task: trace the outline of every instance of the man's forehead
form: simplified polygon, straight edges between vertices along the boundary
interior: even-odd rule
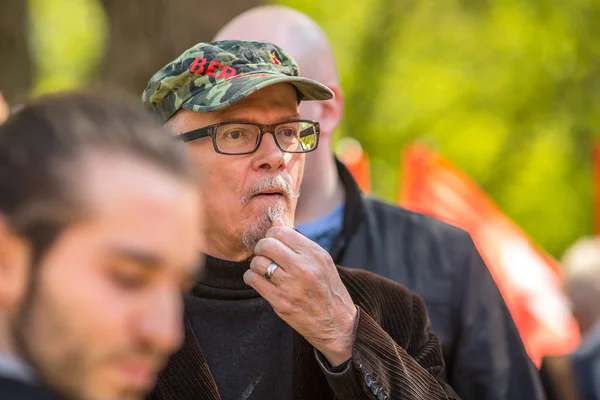
[[[232,108],[221,110],[215,117],[219,122],[231,120],[247,120],[252,121],[256,120],[258,122],[264,121],[271,116],[275,116],[275,121],[269,121],[274,122],[285,119],[294,118],[299,116],[298,108],[292,109],[287,108],[271,109],[272,113],[257,113],[256,110],[249,107],[238,107],[236,108]]]
[[[198,207],[197,201],[197,194],[192,184],[179,178],[167,171],[137,156],[127,154],[91,153],[85,156],[85,161],[78,165],[80,173],[77,181],[72,184],[75,196],[88,215],[87,219],[99,219],[106,222],[111,221],[122,224],[129,223],[136,220],[144,222],[146,218],[159,217],[170,213],[171,217],[179,211],[191,213]]]

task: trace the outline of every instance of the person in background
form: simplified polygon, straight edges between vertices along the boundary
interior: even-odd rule
[[[600,400],[600,237],[590,237],[581,239],[572,245],[565,253],[562,260],[564,271],[564,285],[565,291],[571,302],[573,314],[579,326],[582,337],[581,345],[572,356],[573,371],[581,399],[588,400]]]
[[[300,104],[300,118],[319,121],[321,129],[320,144],[317,150],[307,155],[306,170],[296,211],[296,229],[318,243],[330,253],[335,263],[346,267],[366,269],[404,285],[424,298],[430,316],[433,330],[440,339],[445,360],[447,380],[464,400],[487,400],[544,399],[537,371],[527,354],[516,327],[497,287],[468,233],[436,220],[375,199],[362,193],[346,167],[332,155],[333,135],[343,116],[344,100],[334,55],[329,40],[321,28],[305,14],[283,6],[262,6],[250,10],[233,19],[216,34],[214,40],[267,40],[289,51],[299,64],[302,76],[323,82],[336,94],[333,99],[321,102],[304,102]]]
[[[134,100],[125,100],[109,94],[61,93],[40,98],[10,117],[0,128],[0,399],[5,400],[38,400],[63,398],[73,400],[140,400],[154,386],[157,374],[182,341],[183,294],[193,286],[202,263],[196,249],[201,232],[200,204],[193,175],[184,148],[171,140],[157,121]]]

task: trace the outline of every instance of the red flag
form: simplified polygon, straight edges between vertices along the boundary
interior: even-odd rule
[[[578,346],[580,338],[577,326],[569,311],[566,298],[561,288],[562,276],[558,262],[531,241],[525,233],[503,213],[484,192],[461,171],[439,155],[421,145],[412,145],[404,156],[404,178],[401,204],[406,208],[428,214],[460,227],[469,232],[486,263],[505,300],[519,331],[528,353],[536,365],[540,366],[542,357],[568,354]]]

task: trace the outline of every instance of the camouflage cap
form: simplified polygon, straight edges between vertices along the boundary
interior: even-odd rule
[[[199,43],[186,51],[179,57],[165,66],[151,78],[142,96],[143,103],[154,110],[166,121],[181,108],[199,112],[209,112],[227,107],[263,88],[278,83],[291,83],[296,89],[299,100],[325,100],[333,98],[333,92],[323,84],[307,78],[300,77],[298,67],[293,58],[280,48],[268,42],[243,41],[239,40],[228,40],[208,43]]]

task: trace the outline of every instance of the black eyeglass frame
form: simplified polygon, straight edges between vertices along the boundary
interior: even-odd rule
[[[267,133],[271,133],[277,146],[281,151],[286,153],[301,154],[312,152],[317,149],[319,143],[320,131],[320,127],[319,122],[310,120],[290,120],[271,124],[260,124],[252,122],[240,121],[229,121],[210,125],[180,134],[175,136],[175,139],[187,142],[206,137],[211,137],[214,149],[217,153],[225,155],[244,155],[251,154],[257,151],[262,141],[262,137]],[[219,127],[230,124],[243,124],[256,126],[260,130],[255,147],[252,151],[240,153],[228,153],[220,151],[217,146],[216,134]],[[308,123],[313,124],[316,137],[314,147],[306,151],[291,151],[285,150],[281,147],[275,134],[275,128],[280,125],[288,124],[291,123]]]

